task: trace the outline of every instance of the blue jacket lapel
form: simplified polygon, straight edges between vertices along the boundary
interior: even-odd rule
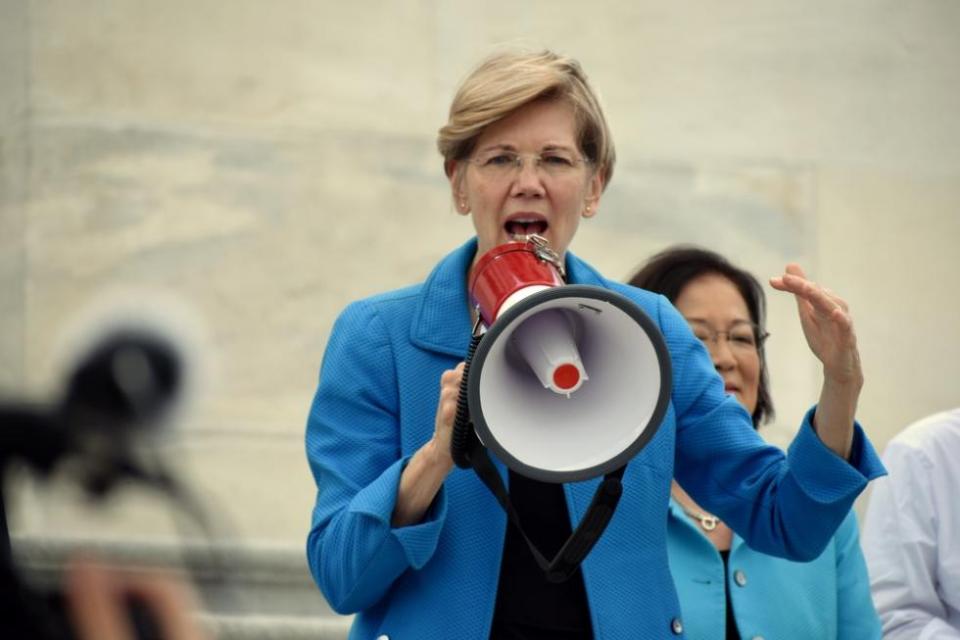
[[[472,238],[441,261],[423,284],[419,304],[414,314],[411,329],[411,341],[418,347],[464,359],[471,337],[471,323],[467,299],[466,278],[476,250],[476,239]]]

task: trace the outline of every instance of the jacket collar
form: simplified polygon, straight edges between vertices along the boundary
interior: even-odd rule
[[[477,250],[477,241],[475,236],[445,257],[435,268],[423,284],[418,307],[414,315],[411,330],[411,342],[422,348],[460,358],[465,358],[471,335],[471,322],[468,303],[467,276]],[[607,283],[597,271],[568,251],[566,255],[565,266],[570,284],[583,284],[608,288]]]

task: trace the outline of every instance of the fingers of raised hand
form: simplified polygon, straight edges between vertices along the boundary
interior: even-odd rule
[[[825,288],[824,291],[833,301],[841,309],[845,312],[849,312],[849,306],[847,302],[833,291],[829,288]]]
[[[813,287],[809,294],[805,298],[809,301],[816,313],[836,323],[843,328],[848,328],[852,327],[852,321],[849,312],[849,306],[846,301],[831,290],[819,286],[812,283],[807,283]]]
[[[803,296],[813,307],[816,312],[821,315],[831,317],[837,309],[842,312],[842,308],[822,287],[811,281],[805,281],[802,293],[798,294]]]
[[[793,289],[796,288],[801,281],[806,281],[806,274],[800,265],[795,263],[788,263],[784,270],[784,274],[770,278],[770,282],[773,287],[779,290],[794,292]],[[786,277],[791,275],[791,279]]]
[[[830,324],[842,334],[852,334],[853,328],[853,322],[849,310],[849,306],[847,302],[830,290],[808,282],[814,289],[803,299],[809,309],[809,313],[820,322]]]
[[[834,293],[807,279],[799,265],[791,264],[786,267],[786,273],[781,276],[770,279],[770,283],[775,289],[791,293],[808,302],[816,313],[826,316],[832,315],[835,310],[847,311],[847,303]]]
[[[806,279],[806,275],[801,265],[797,263],[788,263],[785,268],[785,273],[796,276]]]
[[[853,323],[849,311],[849,306],[847,302],[833,291],[823,287],[808,279],[801,266],[792,262],[786,266],[784,274],[770,279],[770,283],[775,289],[794,294],[801,316],[817,324],[829,322],[843,332],[852,332]]]

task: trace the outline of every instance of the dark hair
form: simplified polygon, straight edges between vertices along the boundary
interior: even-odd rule
[[[664,295],[674,304],[681,292],[693,280],[705,274],[717,274],[728,279],[739,291],[745,302],[751,317],[761,333],[765,332],[766,299],[761,285],[753,275],[735,266],[722,256],[710,250],[690,245],[677,245],[662,251],[650,258],[627,282],[631,285]],[[760,367],[760,371],[757,403],[752,418],[755,427],[764,422],[769,422],[775,414],[769,390],[768,374],[762,334],[757,339]]]

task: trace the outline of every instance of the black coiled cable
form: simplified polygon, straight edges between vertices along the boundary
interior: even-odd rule
[[[471,468],[471,455],[479,444],[470,416],[469,410],[468,391],[470,366],[475,352],[483,336],[482,334],[473,336],[469,345],[464,365],[459,394],[456,414],[451,441],[451,455],[456,465],[461,468]]]

